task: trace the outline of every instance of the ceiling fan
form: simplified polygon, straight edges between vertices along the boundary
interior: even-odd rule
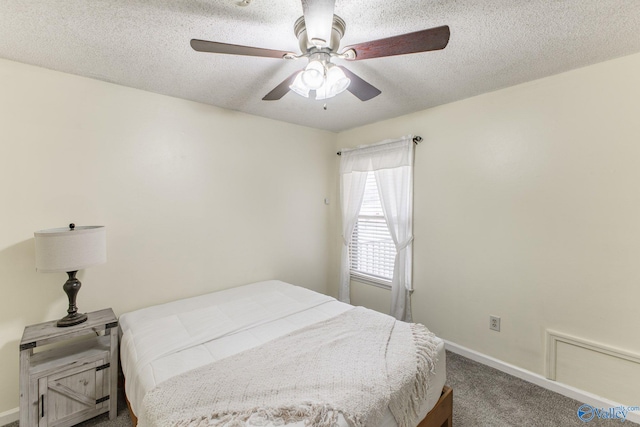
[[[202,52],[276,58],[289,60],[307,58],[309,62],[305,68],[292,74],[261,99],[268,101],[278,100],[291,90],[305,97],[309,97],[312,91],[317,100],[330,98],[346,90],[350,92],[362,101],[367,101],[379,95],[381,91],[346,68],[332,63],[331,58],[337,58],[352,61],[430,51],[444,49],[448,43],[450,35],[449,26],[443,26],[357,44],[345,47],[341,53],[337,52],[346,27],[344,20],[334,14],[335,0],[302,0],[303,14],[295,23],[294,32],[299,41],[301,55],[290,52],[194,39],[190,43],[194,50]]]

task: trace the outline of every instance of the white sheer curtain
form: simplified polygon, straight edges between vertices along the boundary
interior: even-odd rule
[[[355,227],[360,209],[362,204],[367,175],[367,172],[355,171],[351,171],[350,173],[342,174],[340,182],[342,214],[342,233],[343,241],[341,271],[341,279],[339,291],[339,300],[350,304],[350,266],[349,243]],[[345,156],[348,160],[353,152],[342,152],[341,165],[344,165]]]
[[[340,168],[343,229],[343,250],[341,272],[340,301],[349,302],[350,261],[348,248],[362,202],[367,172],[374,171],[382,206],[386,221],[397,251],[392,282],[392,295],[391,314],[399,320],[412,321],[411,312],[410,297],[412,290],[412,250],[413,174],[414,146],[412,136],[408,136],[396,141],[385,141],[381,143],[351,150],[343,150]]]

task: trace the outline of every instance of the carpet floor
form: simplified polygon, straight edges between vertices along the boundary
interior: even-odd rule
[[[447,383],[453,390],[453,426],[460,427],[525,426],[529,427],[612,426],[620,424],[620,420],[603,420],[595,418],[589,422],[584,422],[577,417],[577,410],[583,403],[543,388],[453,353],[447,351]],[[631,427],[637,424],[625,423]]]
[[[497,427],[508,426],[555,427],[586,426],[590,427],[603,426],[615,426],[620,424],[620,420],[601,420],[596,417],[592,421],[585,423],[578,418],[577,412],[582,403],[514,377],[447,351],[447,383],[453,390],[453,427]],[[85,427],[95,426],[104,427],[131,427],[131,422],[125,401],[123,396],[119,396],[118,415],[114,420],[109,421],[107,413],[78,425]],[[18,422],[8,424],[8,427],[18,427]],[[630,426],[638,425],[626,422]]]

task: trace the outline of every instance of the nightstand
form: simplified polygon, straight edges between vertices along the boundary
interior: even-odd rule
[[[70,426],[109,411],[109,418],[114,419],[117,414],[118,321],[111,308],[86,314],[89,320],[81,324],[69,327],[56,327],[56,320],[25,327],[20,346],[20,427],[45,427],[50,426],[63,427]]]

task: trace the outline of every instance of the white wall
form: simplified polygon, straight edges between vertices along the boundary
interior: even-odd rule
[[[79,225],[107,225],[108,263],[78,273],[84,285],[78,297],[79,309],[86,312],[112,306],[117,315],[135,308],[274,277],[325,293],[329,276],[329,209],[322,201],[332,193],[335,134],[279,122],[8,61],[0,59],[0,279],[2,294],[0,305],[0,413],[18,406],[18,343],[25,325],[63,317],[68,303],[61,287],[67,275],[35,273],[33,231],[65,225],[72,221]]]
[[[367,144],[412,133],[423,136],[424,142],[416,148],[413,316],[443,338],[539,374],[544,374],[545,349],[544,330],[551,329],[640,355],[640,189],[640,55],[633,55],[338,134],[337,148]],[[585,368],[559,374],[563,381],[630,406],[639,402],[640,365],[615,362],[619,368],[601,371],[594,356],[583,351],[563,352],[571,360],[559,361],[559,366],[581,366]],[[389,293],[357,283],[352,292],[352,302],[387,311]],[[502,331],[498,333],[488,330],[489,314],[502,317]]]

